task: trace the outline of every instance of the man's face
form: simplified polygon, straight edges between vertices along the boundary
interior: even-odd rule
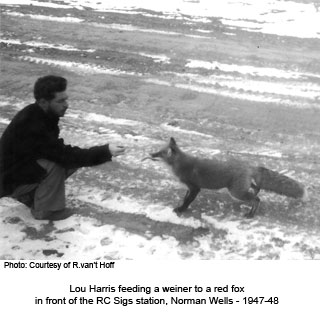
[[[55,114],[55,115],[59,117],[63,117],[64,116],[66,111],[68,108],[68,96],[65,90],[64,92],[59,92],[55,93],[55,98],[49,101],[48,102],[48,110]]]

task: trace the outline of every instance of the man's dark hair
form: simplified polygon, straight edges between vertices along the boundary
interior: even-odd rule
[[[36,82],[34,86],[34,97],[36,100],[43,99],[47,100],[51,100],[55,97],[55,93],[58,92],[62,92],[66,90],[67,86],[67,80],[64,78],[59,76],[49,75],[48,76],[40,77]]]

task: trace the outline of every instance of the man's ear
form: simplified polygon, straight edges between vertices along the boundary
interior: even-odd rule
[[[38,105],[45,111],[47,111],[49,107],[49,101],[43,98],[42,98],[38,100],[37,101]]]

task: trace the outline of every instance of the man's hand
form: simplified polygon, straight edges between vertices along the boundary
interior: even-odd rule
[[[115,156],[123,155],[125,151],[125,148],[123,146],[119,146],[111,145],[109,143],[109,150],[112,156],[117,157]]]

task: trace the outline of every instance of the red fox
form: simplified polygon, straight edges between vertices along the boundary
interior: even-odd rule
[[[251,203],[251,209],[245,216],[252,219],[259,205],[260,201],[258,194],[261,189],[274,192],[283,195],[294,198],[299,198],[303,200],[307,200],[307,192],[304,186],[297,181],[261,166],[255,167],[241,160],[231,159],[227,161],[220,161],[216,159],[201,159],[184,153],[178,146],[174,138],[171,138],[169,144],[158,152],[150,154],[150,159],[155,160],[161,159],[171,167],[174,173],[188,188],[182,204],[174,209],[175,213],[180,213],[186,210],[199,193],[201,188],[206,189],[218,189],[227,188],[232,196],[239,200]]]

